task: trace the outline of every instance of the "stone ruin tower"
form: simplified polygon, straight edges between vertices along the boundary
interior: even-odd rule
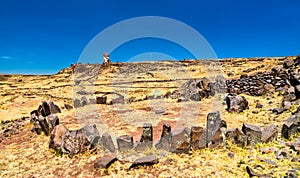
[[[103,64],[110,64],[111,62],[109,58],[109,54],[105,52],[104,54],[103,52]]]

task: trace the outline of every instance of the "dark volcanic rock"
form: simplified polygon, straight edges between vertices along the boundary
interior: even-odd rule
[[[51,133],[50,138],[49,144],[49,148],[58,149],[61,147],[62,140],[62,136],[69,130],[63,125],[59,125],[55,126]]]
[[[227,131],[226,136],[226,138],[232,142],[233,143],[243,147],[247,145],[247,136],[241,131],[237,128],[233,129],[231,129]]]
[[[226,103],[227,107],[227,111],[231,112],[235,112],[239,113],[248,108],[248,101],[243,97],[245,96],[239,96],[235,94],[228,94],[225,98]]]
[[[39,106],[37,112],[38,110],[38,116],[40,116],[40,115],[44,117],[46,117],[51,114],[49,106],[47,103],[48,102],[42,101],[42,104]]]
[[[59,119],[57,115],[56,114],[52,114],[48,116],[49,125],[50,133],[51,133],[54,127],[58,125],[59,125]]]
[[[95,124],[90,124],[92,125],[87,125],[77,130],[71,130],[73,131],[68,130],[62,137],[62,142],[61,147],[63,151],[64,152],[69,153],[70,158],[71,157],[75,154],[80,153],[82,153],[96,146],[99,142],[99,138],[100,138],[98,129],[97,129]]]
[[[115,152],[115,146],[112,140],[112,138],[110,134],[106,132],[102,135],[101,140],[101,144],[103,148],[109,150],[111,152]]]
[[[260,103],[257,103],[256,106],[256,108],[262,108],[264,106]]]
[[[283,137],[287,139],[296,132],[297,132],[297,130],[300,125],[300,120],[298,116],[299,115],[293,115],[291,116],[284,122],[281,133]]]
[[[73,106],[69,104],[65,103],[64,106],[67,110],[69,110],[73,109]]]
[[[157,164],[159,162],[158,158],[154,155],[149,155],[151,156],[147,156],[136,159],[134,162],[129,168],[130,169],[134,168],[138,166],[149,165]]]
[[[275,108],[271,111],[274,113],[277,114],[281,114],[286,110],[284,108]]]
[[[262,137],[262,133],[261,129],[257,126],[252,125],[248,124],[243,124],[242,130],[243,132],[247,137],[247,144],[250,145],[254,145],[259,142],[260,142]]]
[[[181,130],[176,131],[172,133],[172,146],[171,151],[175,153],[187,153],[189,151],[190,147],[190,140],[191,142],[190,133],[190,128],[187,127]]]
[[[278,127],[275,125],[271,125],[267,127],[262,131],[262,136],[261,140],[266,143],[267,143],[273,140],[277,137],[278,131]]]
[[[88,105],[88,101],[87,97],[83,96],[82,95],[81,102],[82,103],[80,103],[82,107],[86,105]]]
[[[159,141],[155,146],[157,149],[162,149],[168,151],[170,151],[172,142],[172,138],[171,127],[169,124],[163,124],[163,127],[161,137]]]
[[[74,102],[74,107],[77,108],[81,107],[81,103],[79,99],[75,99]]]
[[[136,145],[135,150],[139,151],[144,150],[147,148],[151,148],[152,146],[153,140],[152,125],[149,123],[144,123],[143,128],[142,135],[139,143]]]
[[[209,143],[211,139],[220,128],[221,120],[219,112],[210,112],[210,114],[209,112],[207,116],[206,129],[206,143]]]
[[[51,115],[52,114],[61,113],[61,111],[59,107],[59,105],[58,107],[55,103],[54,105],[54,102],[50,100],[50,101],[47,102],[47,103],[49,107]]]
[[[133,143],[133,137],[128,135],[123,135],[117,138],[117,140],[118,150],[121,151],[127,151],[133,148],[134,144]]]
[[[219,128],[214,134],[211,138],[208,143],[208,147],[212,147],[210,148],[221,146],[225,144],[226,138],[226,131],[227,127],[226,126],[226,122],[223,120],[222,120],[219,126]]]
[[[104,156],[99,159],[95,161],[94,166],[95,169],[105,169],[109,168],[111,164],[113,164],[116,160],[117,162],[117,158],[116,156],[106,155]]]
[[[50,131],[49,125],[47,121],[43,116],[39,116],[38,119],[39,124],[41,129],[44,133],[47,137],[48,136]]]
[[[295,63],[294,60],[292,60],[286,59],[284,62],[283,66],[285,66],[283,67],[287,69],[293,67]]]
[[[106,104],[107,102],[107,96],[97,96],[96,99],[96,104]]]
[[[193,126],[191,129],[191,147],[193,150],[197,150],[202,149],[206,147],[206,132],[205,128],[197,126]]]

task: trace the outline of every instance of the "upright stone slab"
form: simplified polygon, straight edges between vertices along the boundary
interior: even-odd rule
[[[43,116],[39,116],[38,119],[38,121],[42,131],[44,132],[46,136],[48,136],[50,132],[49,126],[46,120]]]
[[[59,107],[60,106],[55,105],[53,101],[49,100],[47,103],[49,107],[51,115],[52,114],[61,113],[61,111]]]
[[[109,150],[111,152],[115,152],[115,146],[113,142],[110,134],[106,132],[102,135],[101,142],[101,144],[103,148]]]
[[[208,113],[207,117],[206,128],[206,143],[207,145],[210,141],[212,137],[213,136],[214,136],[216,132],[217,132],[220,127],[221,120],[219,112],[218,111],[216,112],[212,112]]]
[[[172,133],[172,144],[171,151],[175,153],[187,153],[190,149],[190,144],[191,140],[190,133],[190,128],[187,127],[181,130],[176,131]]]
[[[153,132],[152,125],[149,123],[144,123],[143,128],[142,135],[139,143],[136,145],[135,150],[137,151],[141,151],[152,147],[153,139]]]
[[[81,103],[79,99],[75,99],[74,102],[74,107],[77,108],[81,107]]]
[[[300,127],[300,118],[297,113],[297,115],[293,115],[291,116],[284,122],[281,133],[284,138],[289,139],[291,135],[292,135],[297,132],[298,127]]]
[[[133,148],[134,144],[133,143],[133,137],[128,135],[123,135],[117,138],[117,140],[118,150],[121,151],[127,151]]]
[[[192,150],[197,150],[202,149],[206,147],[206,129],[202,127],[196,126],[192,126],[191,131],[191,146]]]
[[[233,143],[239,145],[237,146],[245,147],[247,144],[247,136],[241,131],[237,128],[233,129],[231,129],[227,131],[226,136],[227,140],[231,141]]]
[[[227,125],[225,121],[223,120],[221,120],[221,123],[219,125],[217,130],[211,138],[210,137],[209,144],[207,146],[211,148],[219,147],[224,145],[226,140],[226,135]]]
[[[38,110],[38,115],[43,115],[41,116],[46,117],[51,114],[50,109],[47,103],[48,102],[42,101],[42,104],[39,106],[37,112]]]
[[[262,136],[262,132],[260,128],[258,126],[247,124],[244,123],[242,127],[243,134],[244,133],[247,137],[247,144],[250,145],[254,145],[259,142],[261,141]]]
[[[97,96],[96,99],[96,104],[106,104],[107,102],[107,96],[99,96],[101,97]]]
[[[56,114],[52,114],[48,116],[49,128],[50,131],[49,132],[51,133],[55,126],[58,125],[59,125],[59,119],[57,115]]]
[[[81,101],[81,105],[82,107],[88,104],[88,99],[84,96],[82,96]]]
[[[265,143],[267,143],[274,140],[277,136],[278,132],[278,127],[275,125],[271,125],[267,127],[262,131],[262,138],[261,140]]]
[[[49,143],[49,148],[58,149],[60,149],[61,148],[62,140],[63,135],[69,130],[63,125],[58,125],[56,126],[55,126],[51,133]]]
[[[168,151],[170,151],[171,147],[172,138],[171,127],[169,124],[163,124],[163,127],[161,137],[159,141],[155,146],[157,149],[162,149]]]

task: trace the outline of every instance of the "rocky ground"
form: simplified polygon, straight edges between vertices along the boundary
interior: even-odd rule
[[[298,117],[297,112],[299,105],[299,57],[280,57],[276,58],[239,58],[210,61],[189,60],[173,62],[169,61],[134,63],[116,63],[108,65],[74,65],[62,70],[56,75],[33,76],[15,75],[0,75],[0,119],[1,123],[0,140],[0,177],[94,177],[98,176],[117,177],[205,177],[209,176],[224,177],[246,177],[250,175],[270,177],[295,176],[299,175],[300,161],[298,144],[300,135],[297,130],[288,138],[284,138],[281,133],[282,128],[286,120],[294,114]],[[39,135],[31,131],[33,126],[31,112],[37,109],[41,102],[52,100],[60,108],[61,112],[57,114],[60,124],[71,130],[78,129],[88,124],[96,124],[100,135],[109,131],[115,146],[117,137],[127,134],[133,136],[133,140],[139,141],[142,133],[143,123],[151,123],[153,127],[153,139],[155,143],[160,140],[163,124],[169,124],[174,131],[186,127],[199,126],[205,128],[206,124],[207,114],[212,111],[219,110],[222,120],[226,121],[228,130],[237,128],[241,130],[244,123],[258,126],[262,130],[271,125],[277,126],[278,135],[268,143],[260,142],[243,147],[228,138],[221,148],[206,148],[198,150],[190,150],[186,153],[161,152],[156,150],[148,150],[139,155],[135,153],[127,154],[115,153],[119,161],[114,162],[108,169],[95,169],[93,164],[108,152],[99,150],[92,150],[77,154],[69,158],[67,154],[61,154],[54,150],[49,148],[49,137],[43,133]],[[247,105],[239,109],[240,104],[236,107],[229,109],[224,100],[226,93],[235,93],[247,100]],[[141,156],[156,155],[159,161],[151,166],[140,166],[130,169],[132,162]],[[222,78],[211,88],[210,81],[219,75],[225,76],[224,91],[212,97],[212,92],[222,88]]]

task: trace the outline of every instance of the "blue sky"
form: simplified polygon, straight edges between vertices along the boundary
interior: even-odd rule
[[[141,0],[125,0],[95,1],[87,0],[83,1],[73,0],[50,1],[30,0],[25,1],[17,0],[0,0],[0,73],[46,74],[56,73],[61,69],[77,62],[80,55],[85,47],[99,32],[116,23],[126,19],[143,16],[161,16],[175,19],[189,25],[198,31],[209,43],[219,58],[237,57],[278,56],[296,55],[300,53],[300,15],[299,10],[300,0],[266,0],[262,1],[254,0],[249,1],[231,0],[192,1],[158,0],[145,1]],[[134,40],[122,45],[111,54],[112,61],[125,61],[141,53],[154,52],[168,54],[176,59],[191,58],[190,54],[175,44],[164,40],[149,39]]]

